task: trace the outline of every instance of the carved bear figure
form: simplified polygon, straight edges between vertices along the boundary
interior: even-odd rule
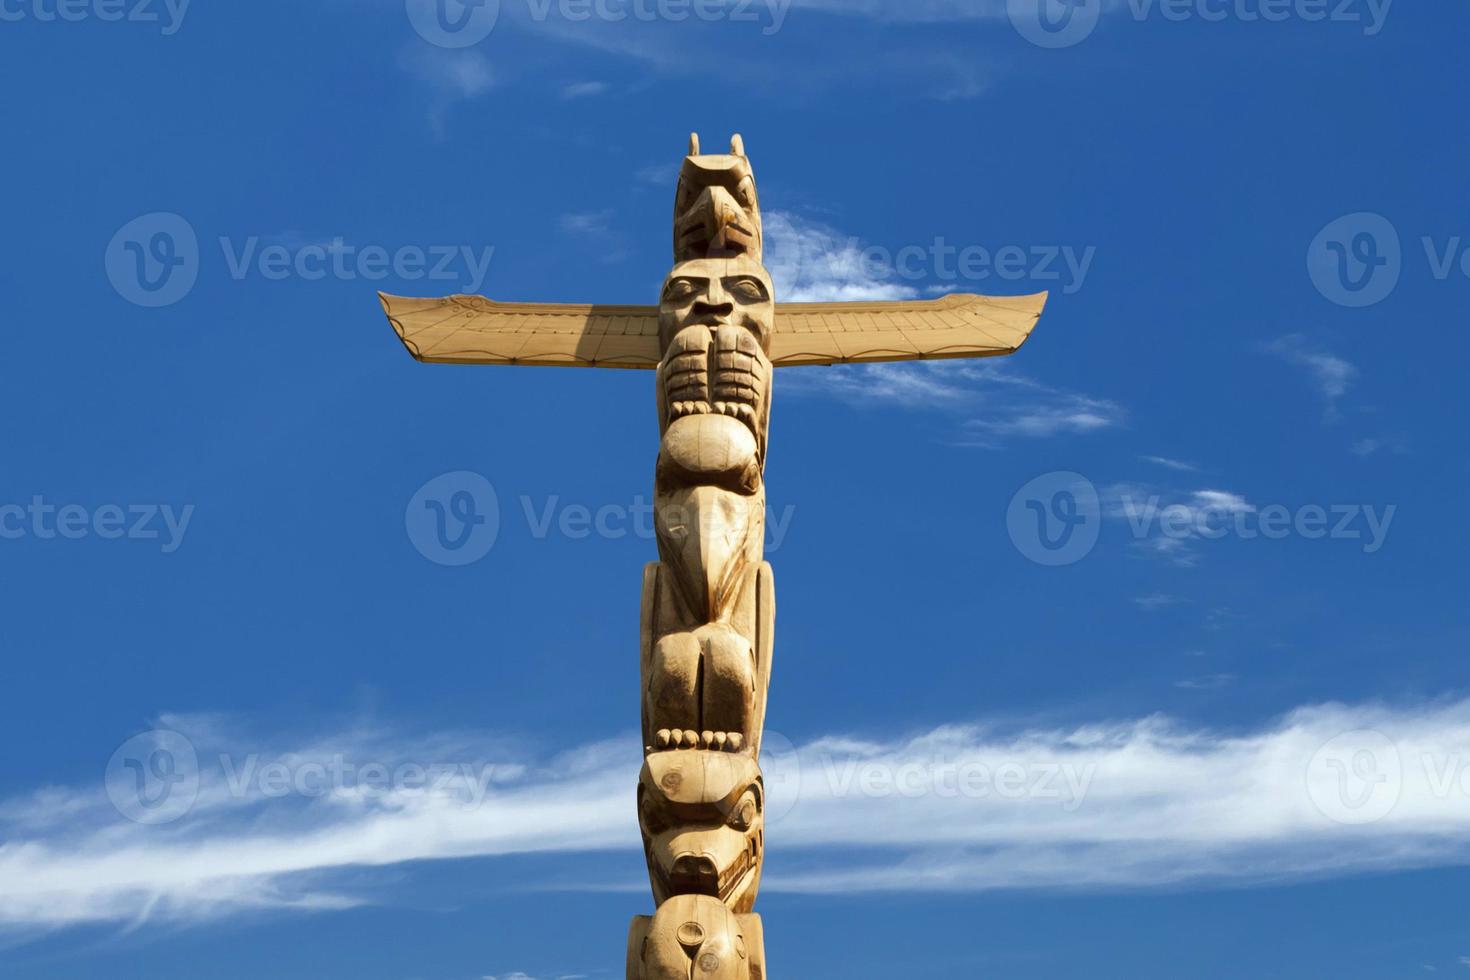
[[[638,789],[639,818],[654,897],[660,905],[677,895],[707,895],[739,913],[751,912],[758,892],[764,843],[764,787],[758,764],[748,755],[689,750],[654,753],[646,758]]]
[[[758,915],[733,913],[721,903],[706,896],[693,895],[675,897],[664,903],[652,917],[642,916],[635,918],[630,929],[627,971],[628,980],[766,980],[762,923]]]

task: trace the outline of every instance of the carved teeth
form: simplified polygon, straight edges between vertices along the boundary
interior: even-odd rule
[[[715,741],[715,733],[711,731],[703,731],[700,737],[701,746],[705,748],[711,747]]]
[[[667,749],[671,740],[671,731],[667,729],[660,729],[656,735],[656,744],[659,749]]]
[[[728,733],[727,743],[730,751],[739,752],[743,743],[743,735],[739,733]]]

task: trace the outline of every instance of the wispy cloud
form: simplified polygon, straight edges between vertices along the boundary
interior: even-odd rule
[[[956,443],[993,448],[1008,439],[1090,433],[1122,426],[1127,413],[1115,402],[1043,384],[994,361],[955,360],[834,367],[830,370],[795,373],[784,389],[791,393],[834,397],[859,407],[882,405],[945,411],[964,416]],[[882,254],[865,246],[861,239],[791,212],[777,211],[765,215],[766,258],[778,295],[791,302],[901,300],[918,298],[918,289],[903,279]]]
[[[941,411],[963,416],[953,441],[959,445],[994,449],[1013,439],[1089,434],[1122,426],[1127,412],[1114,402],[1046,385],[997,362],[956,360],[838,366],[818,372],[804,372],[788,380],[785,390],[791,394],[831,396],[860,408],[888,405],[918,410]]]
[[[578,240],[586,247],[597,252],[599,261],[612,262],[624,258],[627,252],[625,236],[614,226],[615,213],[611,208],[597,211],[564,213],[559,220],[560,228],[565,235]]]
[[[895,3],[890,0],[794,0],[794,7],[890,22],[910,22],[929,23],[1003,19],[1007,17],[1006,0],[906,0],[902,3]]]
[[[476,50],[445,50],[414,43],[403,49],[399,58],[400,67],[426,87],[430,94],[427,102],[428,120],[435,134],[442,138],[448,132],[448,112],[456,102],[481,97],[495,87],[496,79],[489,60]]]
[[[590,81],[567,84],[562,88],[562,98],[568,100],[598,96],[606,93],[610,87],[605,82],[597,81]]]
[[[1254,514],[1257,508],[1239,494],[1225,490],[1205,488],[1181,493],[1145,484],[1122,482],[1105,486],[1101,491],[1105,517],[1127,523],[1133,538],[1132,547],[1181,567],[1192,567],[1197,564],[1199,556],[1196,545],[1205,538],[1221,536],[1217,531],[1205,532],[1240,515]]]
[[[1235,675],[1227,673],[1215,673],[1207,675],[1184,679],[1175,682],[1174,686],[1180,689],[1202,691],[1218,690],[1232,685],[1236,679]]]
[[[1339,418],[1338,403],[1347,392],[1357,377],[1358,371],[1354,365],[1308,340],[1302,334],[1290,334],[1267,345],[1265,350],[1296,366],[1306,369],[1315,388],[1325,404],[1325,416],[1329,422]]]
[[[1177,596],[1163,593],[1152,593],[1136,597],[1132,600],[1144,611],[1153,611],[1188,601]]]
[[[767,888],[778,891],[975,891],[1030,887],[1084,889],[1296,880],[1369,871],[1456,865],[1470,861],[1470,808],[1461,777],[1470,754],[1470,700],[1392,706],[1331,704],[1305,707],[1252,731],[1230,733],[1188,727],[1161,717],[1012,732],[959,724],[899,739],[844,735],[825,737],[764,760],[771,801],[767,837],[788,852]],[[20,933],[86,923],[194,922],[260,909],[330,911],[366,902],[362,870],[425,860],[529,853],[637,850],[637,835],[627,789],[640,753],[632,737],[588,745],[551,758],[490,739],[451,735],[405,740],[361,730],[261,753],[253,779],[242,779],[251,739],[207,720],[171,718],[164,723],[190,733],[201,763],[200,793],[192,811],[172,825],[144,827],[117,816],[101,787],[52,788],[0,807],[0,925]],[[325,772],[345,758],[357,781],[305,796],[291,786],[309,766]],[[409,763],[428,769],[441,760],[474,760],[476,777],[424,783],[399,778]],[[365,759],[381,762],[382,773],[368,785]],[[280,784],[263,775],[272,762],[283,767]]]
[[[786,302],[806,302],[899,300],[917,298],[918,290],[911,284],[902,281],[890,263],[867,249],[858,237],[844,234],[829,226],[787,211],[775,210],[764,214],[765,261],[779,296]]]
[[[1138,457],[1143,461],[1147,462],[1180,472],[1197,472],[1199,467],[1192,463],[1159,456],[1146,455]]]

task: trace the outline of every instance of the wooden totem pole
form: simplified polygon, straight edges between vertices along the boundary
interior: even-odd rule
[[[740,137],[733,137],[729,154],[703,155],[695,135],[680,174],[674,209],[674,262],[657,307],[500,303],[469,295],[427,300],[381,296],[390,321],[413,357],[425,362],[654,368],[661,443],[655,471],[655,528],[659,558],[643,572],[640,661],[644,762],[636,790],[639,819],[656,911],[632,920],[627,953],[628,980],[766,980],[762,919],[753,912],[763,867],[765,799],[759,754],[773,655],[775,601],[772,568],[764,559],[766,457],[774,366],[1003,355],[1021,347],[1040,315],[1046,294],[1004,298],[960,294],[916,302],[778,304],[763,259],[762,223],[753,174]]]

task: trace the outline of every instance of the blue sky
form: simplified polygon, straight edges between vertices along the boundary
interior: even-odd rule
[[[1464,6],[1336,0],[1083,1],[1070,15],[1056,0],[800,0],[742,5],[501,0],[495,20],[444,0],[476,36],[438,34],[432,0],[316,0],[198,5],[0,0],[6,194],[0,254],[9,342],[0,394],[0,571],[5,682],[0,688],[0,973],[12,978],[589,978],[620,976],[628,918],[651,910],[634,817],[637,607],[657,428],[647,373],[418,366],[393,338],[374,295],[479,292],[503,300],[651,303],[668,264],[673,179],[691,129],[711,148],[742,132],[759,180],[772,266],[784,299],[920,298],[951,292],[1053,294],[1030,343],[1006,361],[781,371],[767,475],[779,609],[768,746],[772,799],[762,911],[776,976],[1386,978],[1470,971],[1470,930],[1458,912],[1470,862],[1464,384],[1470,229],[1463,75],[1452,42],[1470,26]],[[430,498],[473,518],[448,549],[416,514]]]

